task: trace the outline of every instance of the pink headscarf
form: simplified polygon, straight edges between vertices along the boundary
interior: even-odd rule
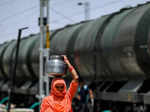
[[[67,90],[65,89],[67,88],[66,85],[65,81],[63,79],[59,78],[56,78],[52,80],[51,89],[51,90],[50,94],[55,96],[58,97],[64,97],[66,93]],[[58,84],[63,84],[64,85],[64,89],[63,92],[58,91],[55,86]]]
[[[50,105],[53,111],[54,112],[72,112],[71,102],[68,95],[67,94],[67,89],[66,84],[64,80],[60,78],[56,78],[52,80],[51,88],[50,97],[49,102],[50,100]],[[61,92],[57,90],[55,86],[57,85],[55,84],[63,84],[64,86],[64,90]]]

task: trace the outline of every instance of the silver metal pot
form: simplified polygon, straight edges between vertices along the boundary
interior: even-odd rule
[[[64,63],[64,59],[63,56],[59,55],[52,55],[51,57],[50,55],[50,60],[47,60],[46,65],[46,72],[47,72],[49,76],[61,76],[65,74],[66,74],[67,66],[65,62]]]

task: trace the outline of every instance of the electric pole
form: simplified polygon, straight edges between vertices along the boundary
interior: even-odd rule
[[[12,68],[10,68],[10,71],[9,71],[11,75],[10,76],[10,85],[9,83],[10,88],[8,90],[8,107],[7,112],[10,112],[12,100],[13,99],[13,95],[15,91],[15,85],[16,79],[15,81],[16,76],[16,72],[18,61],[19,49],[21,38],[22,31],[28,28],[29,27],[25,27],[18,30],[18,36],[16,46],[16,50],[15,55],[14,66],[13,64],[13,60],[11,60],[11,64]]]
[[[44,69],[45,67],[44,68],[45,64],[45,60],[43,59],[46,59],[47,60],[49,56],[49,45],[50,47],[49,39],[50,35],[49,28],[48,23],[49,25],[49,0],[40,0],[40,16],[39,20],[40,32],[40,48],[39,67],[40,68],[39,71],[39,102],[41,102],[43,97],[48,95],[49,93],[49,79],[47,74],[46,76],[46,73]],[[46,87],[46,93],[44,89],[44,84],[47,84],[45,85]],[[46,47],[45,45],[44,43],[46,43]],[[45,41],[47,42],[44,42]]]
[[[87,1],[83,2],[79,2],[78,5],[81,6],[83,5],[84,7],[84,18],[85,20],[89,20],[90,18],[90,3]]]

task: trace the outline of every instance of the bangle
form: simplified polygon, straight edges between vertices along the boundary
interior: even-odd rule
[[[74,67],[72,66],[70,66],[69,69],[69,70],[71,73],[73,69],[74,71]]]

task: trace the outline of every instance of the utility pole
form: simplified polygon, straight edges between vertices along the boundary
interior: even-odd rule
[[[85,11],[84,9],[85,16],[85,20],[89,20],[90,18],[90,11],[89,13],[90,9],[90,5],[89,2],[86,1],[84,4],[85,9],[84,7]]]
[[[90,18],[90,3],[87,1],[83,2],[79,2],[78,5],[81,6],[83,5],[84,7],[84,18],[85,20],[89,20]]]
[[[44,59],[46,59],[47,60],[49,56],[49,45],[50,47],[49,39],[49,35],[50,35],[48,23],[49,23],[49,0],[40,0],[40,16],[39,20],[40,30],[40,55],[39,62],[40,60],[39,67],[40,67],[39,72],[39,102],[41,102],[43,97],[49,94],[49,81],[48,74],[47,76],[44,69],[45,63]],[[46,87],[46,92],[43,91],[45,91],[44,88],[44,84],[47,84],[45,85]],[[46,47],[45,45],[44,43],[46,43]]]
[[[10,112],[12,100],[13,97],[11,96],[14,94],[15,90],[15,85],[16,79],[15,81],[16,76],[16,72],[18,61],[19,49],[21,37],[22,31],[28,28],[29,27],[25,27],[18,30],[18,36],[16,46],[16,50],[15,55],[14,66],[13,64],[13,60],[11,60],[12,69],[11,67],[10,70],[11,71],[9,71],[11,75],[10,76],[10,86],[9,84],[10,88],[8,90],[8,108],[7,112]]]

